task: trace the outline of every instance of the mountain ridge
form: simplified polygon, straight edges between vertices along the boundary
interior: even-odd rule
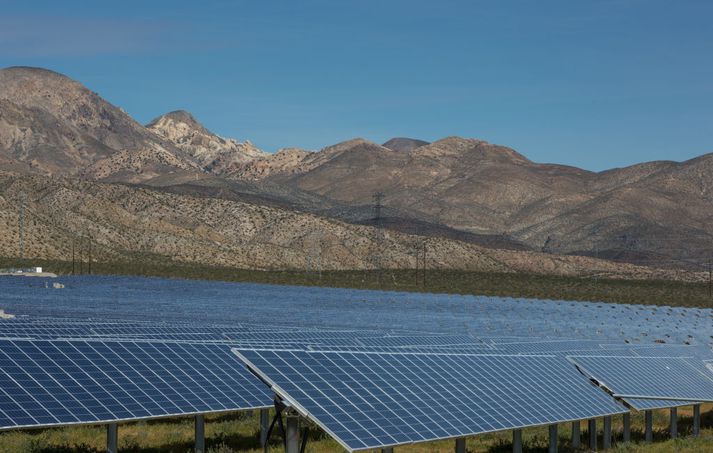
[[[383,193],[382,206],[390,219],[386,227],[414,234],[477,241],[479,237],[504,238],[513,246],[550,253],[633,258],[646,265],[653,256],[668,256],[667,267],[705,260],[713,251],[713,153],[682,162],[656,161],[596,172],[565,165],[534,162],[511,148],[476,139],[452,136],[429,142],[399,136],[382,144],[356,137],[315,151],[287,148],[268,154],[248,142],[218,136],[200,123],[191,113],[181,109],[159,116],[144,126],[76,81],[55,72],[38,68],[15,67],[0,70],[0,163],[4,171],[19,175],[38,175],[152,187],[180,195],[199,193],[222,199],[242,198],[361,225],[374,225],[372,208],[375,193]]]

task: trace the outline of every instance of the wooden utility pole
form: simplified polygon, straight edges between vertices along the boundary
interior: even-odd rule
[[[84,242],[83,238],[80,238],[79,247],[79,275],[83,275],[84,268],[83,270],[84,255],[83,257],[84,249]]]
[[[91,275],[92,255],[92,240],[91,236],[89,236],[88,241],[88,274]]]
[[[424,239],[423,246],[423,260],[422,264],[423,272],[423,280],[422,284],[425,289],[426,286],[426,282],[427,262],[426,254],[427,252],[427,243]]]

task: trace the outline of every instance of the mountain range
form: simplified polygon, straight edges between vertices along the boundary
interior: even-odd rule
[[[222,137],[208,130],[187,111],[174,111],[158,117],[144,126],[76,81],[55,72],[37,68],[15,67],[0,70],[0,228],[7,232],[0,241],[0,256],[16,256],[19,237],[17,215],[20,202],[35,216],[33,228],[28,229],[28,252],[39,257],[65,258],[72,238],[90,235],[106,258],[148,254],[180,260],[252,268],[369,268],[376,262],[392,267],[415,267],[414,245],[428,239],[434,266],[486,270],[547,272],[582,275],[597,272],[622,276],[679,275],[678,269],[698,270],[697,264],[710,259],[713,241],[713,153],[684,162],[658,161],[596,173],[564,165],[536,163],[510,148],[471,138],[449,137],[430,143],[412,138],[394,138],[381,145],[359,137],[315,151],[287,147],[274,153],[264,152],[250,142]],[[380,216],[373,212],[378,197]]]

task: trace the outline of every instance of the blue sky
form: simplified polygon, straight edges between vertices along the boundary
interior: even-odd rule
[[[415,0],[197,1],[0,1],[0,66],[27,65],[51,68],[75,78],[144,123],[167,111],[186,108],[210,129],[222,135],[249,140],[270,151],[289,145],[314,149],[358,136],[381,142],[397,135],[430,140],[455,135],[478,138],[513,147],[535,161],[564,163],[597,170],[657,159],[684,160],[713,150],[713,1],[628,0],[428,1]]]

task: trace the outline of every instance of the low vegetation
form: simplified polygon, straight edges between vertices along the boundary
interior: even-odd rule
[[[168,262],[148,256],[143,260],[128,262],[94,262],[91,266],[91,274],[133,275],[280,284],[443,293],[469,294],[547,299],[697,307],[713,307],[713,300],[708,283],[697,283],[663,280],[630,280],[565,277],[545,275],[514,273],[497,273],[445,270],[430,270],[425,273],[411,269],[404,270],[307,272],[303,271],[261,271]],[[27,267],[32,265],[41,266],[46,270],[60,274],[72,274],[72,262],[0,258],[0,267]],[[89,265],[85,263],[81,266],[75,263],[74,274],[90,272]]]
[[[643,414],[632,415],[632,443],[621,443],[621,417],[615,417],[612,424],[614,438],[611,452],[622,453],[690,453],[713,452],[713,412],[710,406],[704,406],[702,417],[703,428],[699,438],[690,437],[692,420],[690,408],[680,408],[678,425],[679,439],[670,440],[668,430],[668,414],[665,410],[656,412],[654,418],[654,444],[643,443]],[[12,431],[0,434],[0,453],[98,453],[106,450],[106,430],[100,426],[79,426],[69,428],[28,431]],[[193,423],[190,418],[122,424],[119,429],[119,451],[141,453],[187,453],[192,451],[194,439]],[[207,452],[226,453],[241,452],[258,453],[263,451],[259,444],[259,414],[255,412],[206,417]],[[511,433],[508,431],[471,437],[467,441],[467,451],[471,453],[508,453],[512,451]],[[308,425],[308,435],[307,452],[322,453],[344,451],[337,443],[313,425]],[[547,451],[548,431],[546,427],[523,429],[524,451],[543,453]],[[454,441],[442,441],[399,447],[396,451],[406,453],[452,453]],[[571,424],[561,424],[559,428],[559,452],[587,451],[573,449],[571,445]],[[277,429],[271,439],[270,452],[283,452],[281,434]],[[583,422],[581,426],[581,443],[586,447],[588,437],[587,424]],[[600,451],[603,451],[601,433],[602,420],[598,420]]]

